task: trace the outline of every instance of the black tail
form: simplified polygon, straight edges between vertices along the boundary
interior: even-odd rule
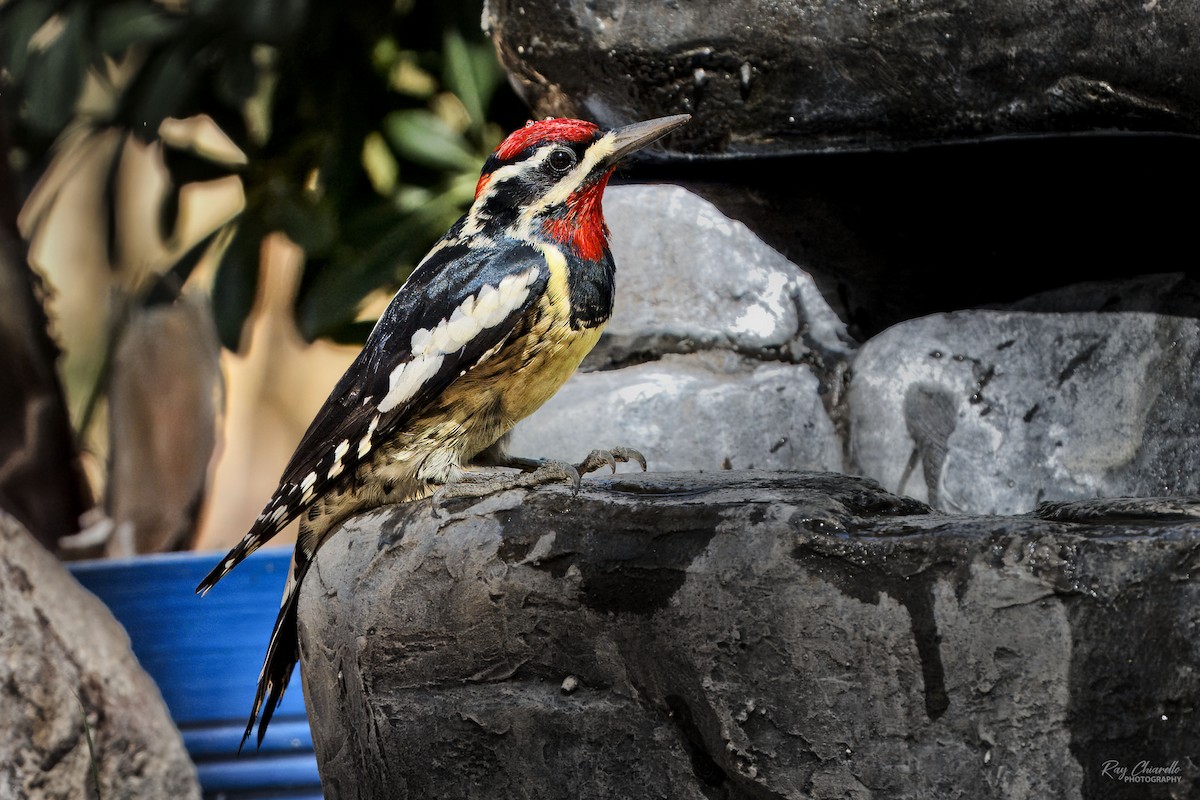
[[[203,596],[219,581],[247,557],[256,551],[279,531],[288,520],[284,520],[282,524],[271,518],[260,516],[250,530],[206,576],[195,589],[196,593]]]
[[[248,555],[244,546],[244,542],[241,542],[231,550],[226,557],[211,570],[195,589],[196,594],[203,596],[220,580]]]
[[[271,637],[260,675],[250,717],[241,743],[238,749],[239,754],[250,736],[261,711],[261,720],[258,725],[256,748],[260,747],[271,719],[282,698],[299,657],[297,618],[299,591],[305,569],[298,569],[294,581],[289,583]]]

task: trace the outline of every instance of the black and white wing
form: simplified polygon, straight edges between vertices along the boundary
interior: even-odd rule
[[[502,249],[504,259],[495,258],[496,250],[458,244],[433,250],[394,297],[360,352],[313,420],[283,474],[279,486],[247,534],[196,588],[202,595],[248,555],[255,551],[372,454],[375,447],[508,337],[521,316],[538,300],[550,278],[546,258],[534,247],[514,244]]]

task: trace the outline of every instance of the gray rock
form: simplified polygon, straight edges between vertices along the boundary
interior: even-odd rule
[[[722,214],[712,204],[685,189],[670,185],[615,186],[606,192],[605,207],[617,269],[615,312],[587,366],[619,363],[640,355],[722,348],[768,359],[798,360],[807,357],[833,367],[848,357],[852,344],[844,325],[826,302],[810,276],[756,236],[745,225]]]
[[[1031,510],[1040,501],[1130,495],[1200,494],[1200,320],[1141,313],[1044,314],[974,311],[932,316],[899,324],[866,343],[855,358],[847,396],[850,467],[894,491],[927,501],[939,508],[968,513],[1017,513]]]
[[[593,449],[623,445],[642,451],[654,471],[740,469],[748,468],[842,470],[843,447],[823,404],[818,380],[807,366],[770,362],[756,362],[727,353],[711,352],[682,356],[667,356],[660,360],[617,370],[575,374],[543,408],[514,428],[508,451],[517,454],[578,462]]]
[[[72,800],[95,797],[85,718],[93,741],[101,795],[105,798],[200,798],[200,792],[193,766],[156,687],[134,658],[125,632],[97,599],[82,589],[53,556],[33,540],[12,518],[0,513],[0,660],[0,681],[5,699],[0,704],[0,797],[4,800]]]
[[[1091,509],[1085,502],[1046,510],[1051,517],[969,518],[941,515],[859,479],[827,474],[721,473],[632,476],[586,484],[576,497],[562,486],[454,502],[435,520],[427,503],[393,507],[351,521],[320,550],[299,606],[303,674],[324,789],[339,798],[902,798],[1187,798],[1200,780],[1192,755],[1200,730],[1194,699],[1200,692],[1200,590],[1196,581],[1200,504],[1183,499]],[[1103,772],[1106,760],[1179,769],[1166,783],[1124,784]],[[570,675],[578,682],[571,695],[559,688]]]
[[[488,0],[483,17],[513,83],[537,115],[583,116],[611,125],[678,112],[693,112],[697,119],[668,142],[671,154],[758,155],[864,148],[897,148],[921,143],[1094,130],[1200,132],[1200,64],[1188,42],[1200,23],[1200,5],[1154,2],[1115,6],[1102,0],[1055,0],[974,4],[861,2],[836,4],[791,0],[727,3],[720,0],[635,4],[595,0]]]

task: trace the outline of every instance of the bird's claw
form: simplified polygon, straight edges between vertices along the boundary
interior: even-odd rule
[[[645,458],[639,451],[629,448],[617,446],[608,450],[593,450],[576,468],[581,475],[597,470],[606,465],[610,467],[612,474],[616,472],[618,462],[637,462],[644,472],[647,468],[647,463]]]
[[[531,488],[550,483],[565,483],[571,486],[573,493],[578,493],[583,475],[607,466],[615,473],[618,462],[638,463],[644,472],[647,468],[646,459],[639,451],[624,447],[615,447],[609,450],[593,450],[577,465],[559,461],[510,458],[496,465],[524,470],[518,473],[496,472],[465,472],[457,480],[443,485],[434,492],[431,499],[431,513],[434,518],[440,518],[439,510],[446,500],[463,497],[480,498],[494,493],[520,488]]]
[[[531,471],[518,473],[480,472],[466,472],[458,480],[441,486],[432,496],[432,516],[438,519],[440,506],[447,500],[460,497],[479,498],[499,492],[520,488],[531,488],[550,483],[567,483],[571,485],[573,493],[578,493],[581,481],[581,472],[573,465],[558,461],[545,461]]]

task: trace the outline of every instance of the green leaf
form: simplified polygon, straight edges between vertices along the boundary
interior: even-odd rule
[[[327,251],[337,237],[338,224],[335,211],[331,203],[325,197],[315,202],[305,196],[298,198],[286,196],[276,201],[272,216],[277,220],[280,228],[294,243],[303,249],[308,256],[320,255]]]
[[[414,162],[436,170],[453,171],[479,170],[480,161],[472,152],[461,135],[452,130],[433,113],[424,109],[393,111],[384,118],[384,132],[398,154]]]
[[[474,61],[467,45],[458,31],[453,28],[447,28],[443,38],[443,79],[447,88],[457,96],[467,110],[472,130],[478,130],[484,123],[484,103]]]
[[[214,87],[220,100],[232,108],[241,108],[246,101],[253,96],[258,87],[258,71],[254,63],[249,48],[241,52],[228,54],[217,69]]]
[[[382,195],[389,195],[395,191],[399,175],[399,167],[391,150],[378,132],[372,131],[364,138],[361,157],[362,166],[375,191]]]
[[[376,41],[371,50],[371,64],[380,75],[385,76],[390,72],[399,57],[399,48],[395,39],[387,34]]]
[[[473,200],[478,181],[476,174],[472,173],[464,173],[451,178],[443,193],[445,197],[437,202],[444,202],[447,207],[456,209],[464,212]]]
[[[461,210],[448,195],[438,195],[416,213],[403,216],[393,215],[387,223],[378,219],[372,223],[380,233],[365,250],[344,253],[323,264],[310,263],[319,270],[300,300],[297,310],[297,324],[302,334],[309,340],[323,336],[353,321],[364,298],[376,289],[397,285],[457,217]]]
[[[332,329],[325,334],[325,338],[336,344],[349,345],[363,345],[375,325],[375,321],[353,321]]]
[[[25,71],[30,55],[30,42],[34,34],[54,12],[59,3],[54,0],[12,0],[0,8],[0,63],[4,64],[13,82],[19,85],[25,76]]]
[[[505,79],[505,74],[498,60],[495,50],[489,40],[475,44],[470,48],[476,83],[479,88],[481,107],[485,113],[494,96],[496,91]]]
[[[62,29],[43,51],[33,53],[28,63],[25,97],[27,101],[26,120],[31,128],[45,134],[57,134],[72,118],[88,64],[88,54],[84,37],[86,7],[77,6],[65,18]]]
[[[164,41],[182,28],[183,18],[169,16],[161,8],[143,0],[128,0],[104,6],[98,11],[95,23],[95,41],[100,52],[108,54],[120,54],[133,44],[152,44]]]
[[[433,190],[422,186],[412,185],[400,185],[393,197],[393,201],[397,209],[403,213],[412,213],[418,211],[433,198],[434,194]]]
[[[221,342],[228,349],[235,352],[239,351],[244,325],[253,305],[257,291],[260,266],[260,253],[264,232],[256,225],[248,221],[240,225],[221,261],[216,274],[212,291],[213,312]]]

